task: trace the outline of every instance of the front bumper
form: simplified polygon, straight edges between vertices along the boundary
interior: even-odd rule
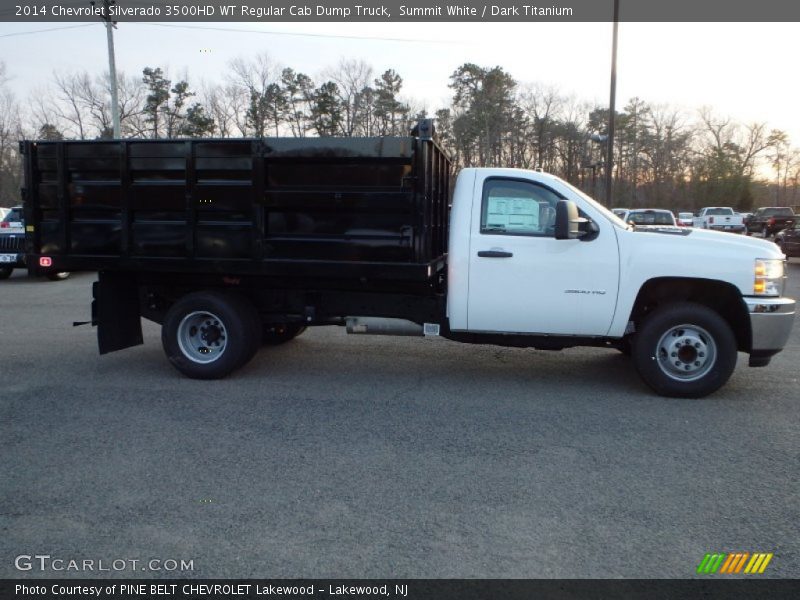
[[[751,328],[751,366],[762,366],[753,362],[760,363],[772,356],[782,350],[786,344],[790,335],[795,313],[796,303],[792,298],[762,298],[748,297],[744,299],[749,312]]]

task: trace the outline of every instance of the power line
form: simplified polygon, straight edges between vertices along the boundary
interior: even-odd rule
[[[17,32],[5,34],[0,34],[0,38],[34,34],[41,33],[78,28],[87,27],[95,25],[95,23],[85,23],[85,24],[57,27],[45,29],[27,31],[21,32]]]
[[[344,39],[348,39],[366,41],[382,41],[414,43],[457,44],[463,43],[449,40],[416,39],[408,38],[357,36],[330,34],[324,34],[293,32],[269,31],[260,30],[202,26],[178,25],[173,24],[135,21],[125,24],[148,25],[162,27],[196,30],[207,30],[238,33],[251,33],[268,35],[306,37]]]

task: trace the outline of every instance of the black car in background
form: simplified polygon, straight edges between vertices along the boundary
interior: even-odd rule
[[[786,228],[795,225],[796,217],[791,207],[763,207],[758,209],[749,217],[745,221],[746,231],[749,233],[761,233],[765,239]]]
[[[800,222],[796,221],[791,227],[778,232],[775,238],[775,242],[781,249],[784,254],[788,257],[796,257],[800,256]]]

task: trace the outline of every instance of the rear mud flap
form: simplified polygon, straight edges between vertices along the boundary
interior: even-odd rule
[[[98,347],[101,355],[134,346],[143,344],[139,303],[138,288],[135,281],[128,275],[100,272],[98,281],[93,283],[92,321],[98,328]]]

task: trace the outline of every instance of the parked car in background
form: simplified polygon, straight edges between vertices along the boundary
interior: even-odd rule
[[[10,209],[0,222],[0,280],[9,278],[15,268],[25,268],[25,233],[23,211],[21,205]],[[49,272],[44,274],[52,281],[65,279],[69,276],[69,272]]]
[[[800,221],[796,221],[790,228],[787,228],[777,233],[774,240],[784,254],[788,257],[800,257]]]
[[[631,223],[637,226],[678,226],[674,215],[671,211],[664,209],[636,209],[628,211],[626,222]]]
[[[693,227],[707,229],[743,233],[745,229],[742,216],[738,215],[729,207],[704,207],[697,212],[693,219]]]
[[[693,220],[694,214],[691,212],[679,212],[676,220],[679,226],[686,226],[691,227],[693,224]]]
[[[0,279],[5,279],[9,277],[15,267],[24,267],[25,235],[25,231],[22,222],[22,207],[17,206],[9,210],[0,221]]]
[[[764,238],[768,238],[782,230],[793,226],[798,218],[790,207],[763,207],[756,210],[745,222],[746,228],[748,233],[761,233]]]

